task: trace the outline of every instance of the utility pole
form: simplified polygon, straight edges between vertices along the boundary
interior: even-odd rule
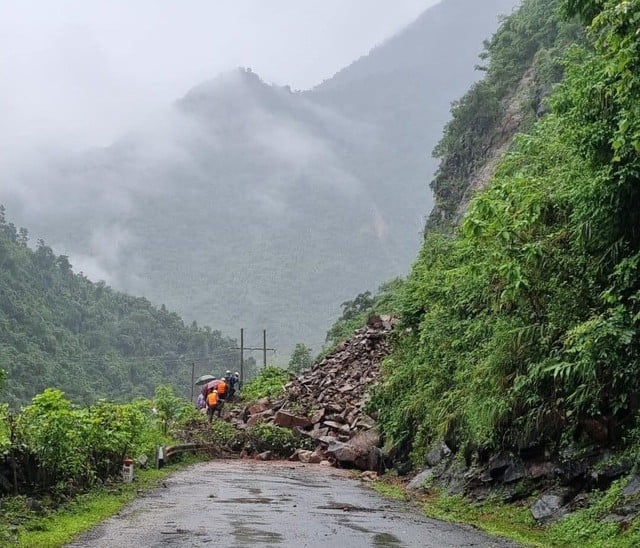
[[[241,328],[240,341],[240,386],[244,386],[244,360],[243,356],[244,350],[244,330],[245,329]]]
[[[195,361],[192,362],[191,379],[191,401],[194,402],[194,396],[195,376],[194,378],[195,372]]]
[[[267,351],[266,336],[266,329],[263,329],[263,367],[266,368],[267,364],[267,359],[266,355]]]

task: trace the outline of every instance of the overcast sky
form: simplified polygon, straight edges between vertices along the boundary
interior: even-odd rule
[[[225,70],[239,66],[249,66],[266,81],[304,89],[314,86],[398,31],[440,0],[23,0],[0,0],[0,145],[5,154],[48,143],[70,144],[73,148],[108,144],[122,132],[185,93],[192,86]]]

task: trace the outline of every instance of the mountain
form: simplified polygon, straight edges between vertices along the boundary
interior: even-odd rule
[[[41,240],[33,250],[28,246],[29,236],[25,229],[18,230],[6,219],[4,207],[0,205],[0,381],[4,378],[2,398],[13,407],[26,403],[37,393],[48,387],[61,388],[73,401],[90,403],[104,397],[114,400],[130,400],[136,396],[151,397],[159,384],[171,384],[181,396],[190,397],[192,370],[196,376],[213,371],[221,375],[226,368],[237,367],[238,355],[236,342],[211,329],[185,324],[179,316],[163,307],[154,307],[147,299],[134,297],[115,291],[101,282],[95,284],[80,274],[74,273],[66,256],[57,256]]]
[[[149,124],[133,130],[111,146],[77,156],[46,161],[12,174],[12,185],[0,197],[15,218],[64,254],[80,269],[105,280],[118,289],[139,294],[179,312],[183,316],[233,334],[245,326],[249,346],[260,346],[262,328],[268,330],[268,345],[279,350],[271,359],[281,362],[296,342],[304,342],[315,351],[320,350],[322,335],[344,301],[393,277],[405,275],[419,247],[425,212],[432,208],[427,183],[435,166],[428,158],[447,118],[449,103],[479,77],[473,66],[484,41],[497,27],[499,13],[509,12],[517,0],[447,0],[423,13],[413,24],[315,88],[302,92],[264,83],[251,69],[239,69],[198,85]]]
[[[391,354],[383,364],[382,379],[371,400],[385,448],[394,457],[399,472],[414,467],[424,470],[413,483],[436,492],[455,493],[481,515],[515,516],[524,507],[535,533],[530,542],[551,545],[637,546],[638,511],[627,516],[637,470],[640,400],[640,275],[640,185],[640,65],[639,2],[524,0],[521,8],[502,24],[486,48],[486,77],[456,102],[436,151],[442,159],[432,184],[437,205],[427,224],[423,246],[408,278],[390,299],[400,320]],[[611,517],[625,514],[625,526],[611,525]],[[557,504],[547,505],[549,495],[557,497]],[[514,535],[517,518],[507,528]]]

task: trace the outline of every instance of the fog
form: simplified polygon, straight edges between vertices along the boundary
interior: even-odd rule
[[[29,230],[32,243],[42,237],[55,253],[68,255],[75,271],[178,312],[182,316],[230,333],[242,326],[257,333],[268,326],[272,343],[285,353],[300,341],[317,341],[340,312],[340,303],[397,276],[405,276],[419,248],[425,218],[432,205],[427,182],[435,166],[429,155],[448,117],[450,104],[478,77],[474,69],[483,42],[497,25],[498,15],[511,8],[518,0],[450,0],[436,6],[436,0],[323,0],[169,1],[155,0],[0,2],[0,202],[7,206],[7,219]]]
[[[368,51],[408,23],[437,0],[306,0],[302,2],[295,0],[187,0],[178,2],[166,0],[38,0],[0,0],[0,142],[5,160],[35,147],[54,145],[59,148],[108,145],[124,131],[154,116],[154,112],[179,97],[195,84],[237,66],[251,67],[267,81],[291,85],[295,90],[312,87]]]
[[[193,159],[181,144],[201,139],[211,148],[216,148],[215,132],[203,130],[168,108],[191,88],[239,66],[251,67],[264,81],[304,89],[313,87],[394,34],[437,0],[355,1],[232,0],[170,2],[165,0],[21,1],[0,0],[0,202],[10,203],[9,216],[39,231],[37,220],[59,219],[77,209],[90,211],[100,203],[101,221],[89,227],[90,236],[83,249],[72,245],[58,234],[37,232],[32,236],[45,238],[58,252],[71,254],[74,266],[94,279],[102,279],[133,291],[146,290],[130,268],[126,274],[121,271],[122,256],[137,238],[119,223],[131,213],[135,199],[149,192],[162,192],[125,161],[130,156],[144,171],[174,168],[177,163],[186,171]],[[257,121],[250,139],[294,170],[321,162],[336,175],[328,179],[344,191],[360,185],[337,166],[327,145],[316,136],[307,134],[292,119],[284,122],[259,109],[244,116]],[[94,169],[93,177],[65,165],[67,157],[73,163],[78,154],[108,146],[119,143],[122,150],[142,143],[144,147],[127,150],[117,171]],[[253,197],[266,214],[281,214],[286,206],[279,191],[284,179],[266,175],[262,188],[253,190]]]

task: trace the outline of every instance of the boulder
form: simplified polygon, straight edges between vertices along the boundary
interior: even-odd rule
[[[628,497],[634,496],[640,493],[640,476],[634,475],[627,484],[622,491],[622,495]]]
[[[248,427],[255,426],[255,425],[266,421],[274,416],[274,410],[268,409],[260,413],[251,415],[246,423]]]
[[[302,429],[311,427],[313,423],[309,419],[302,417],[280,410],[275,413],[274,419],[274,423],[279,426],[293,428],[295,427],[304,428]]]
[[[435,466],[441,462],[444,458],[448,456],[452,453],[448,446],[444,442],[441,445],[435,448],[428,452],[425,458],[426,464],[431,467]]]
[[[408,489],[416,490],[424,488],[425,483],[426,483],[432,479],[434,475],[434,470],[431,468],[427,468],[415,476],[407,485]]]
[[[271,407],[271,403],[269,398],[263,398],[255,402],[247,408],[247,412],[251,415],[259,414],[265,411]]]
[[[549,521],[562,516],[562,509],[564,502],[564,496],[561,494],[550,493],[542,496],[534,503],[530,509],[533,518],[538,521]]]
[[[506,468],[502,480],[505,483],[510,483],[518,481],[526,476],[526,471],[525,466],[519,463],[515,463]]]
[[[340,463],[345,463],[354,464],[356,460],[361,454],[353,447],[346,443],[336,442],[331,445],[327,448],[326,453]]]
[[[322,460],[322,456],[318,454],[318,453],[314,451],[304,450],[297,450],[297,458],[301,463],[319,464]]]

